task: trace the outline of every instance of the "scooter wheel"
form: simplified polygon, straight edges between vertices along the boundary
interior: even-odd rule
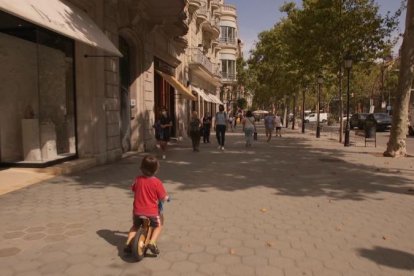
[[[140,228],[137,232],[135,238],[134,236],[132,247],[132,251],[133,255],[136,260],[136,261],[140,261],[144,258],[146,250],[145,242],[146,238],[146,234],[144,230],[145,229]]]

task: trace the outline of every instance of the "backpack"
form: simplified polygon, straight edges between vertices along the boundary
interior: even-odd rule
[[[193,119],[190,123],[190,127],[189,128],[190,132],[196,132],[200,131],[200,126],[199,128],[200,122],[200,120],[198,119],[194,120]]]

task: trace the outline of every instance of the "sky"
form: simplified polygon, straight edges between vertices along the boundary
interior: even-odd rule
[[[225,4],[232,4],[237,6],[239,30],[239,35],[244,44],[244,56],[248,58],[248,53],[257,40],[257,36],[261,31],[269,29],[285,15],[279,12],[279,7],[287,0],[225,0]],[[393,14],[400,6],[400,0],[376,0],[380,7],[380,13],[385,14],[390,10]],[[405,14],[404,12],[400,19],[400,33],[404,28]],[[303,1],[295,0],[296,3],[300,3]],[[394,50],[398,50],[398,44]]]

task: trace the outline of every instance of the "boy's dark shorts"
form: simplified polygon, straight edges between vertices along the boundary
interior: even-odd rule
[[[148,217],[150,220],[150,226],[155,228],[159,226],[161,224],[161,220],[160,216],[145,216]],[[134,227],[139,228],[141,225],[143,221],[144,220],[140,217],[142,216],[136,215],[134,213],[133,218],[133,223]]]
[[[281,127],[276,127],[276,130],[281,130]]]

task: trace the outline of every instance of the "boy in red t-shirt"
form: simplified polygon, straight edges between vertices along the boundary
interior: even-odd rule
[[[158,202],[168,200],[168,196],[160,179],[154,176],[159,168],[159,163],[155,156],[148,155],[143,158],[140,169],[143,174],[135,178],[131,188],[134,193],[133,214],[133,225],[130,230],[127,241],[125,250],[124,251],[128,253],[132,251],[129,245],[135,235],[142,222],[139,216],[147,216],[150,220],[150,226],[154,228],[148,248],[154,254],[159,254],[159,250],[156,244],[156,242],[160,234],[162,227],[160,211],[158,208]]]

